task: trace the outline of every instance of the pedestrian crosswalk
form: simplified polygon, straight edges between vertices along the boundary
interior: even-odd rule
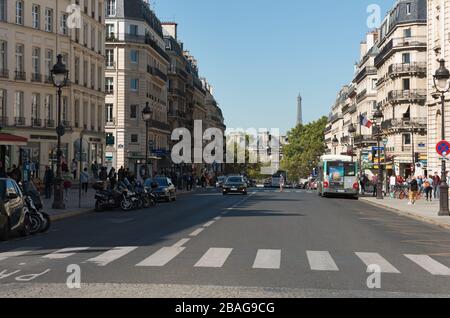
[[[127,246],[102,249],[91,247],[68,247],[52,251],[29,248],[4,252],[0,252],[0,267],[7,262],[11,266],[16,259],[18,264],[36,258],[42,261],[55,262],[77,262],[98,267],[106,267],[120,260],[130,261],[130,266],[141,268],[161,268],[169,265],[179,259],[183,262],[188,262],[188,266],[199,269],[204,268],[218,269],[222,268],[233,258],[240,258],[240,265],[243,259],[248,265],[248,270],[281,270],[285,266],[289,266],[288,260],[292,261],[292,257],[282,257],[289,252],[278,249],[255,249],[253,253],[243,253],[239,248],[221,247],[212,247],[205,250],[200,255],[197,251],[187,253],[185,245],[190,239],[184,239],[172,246],[162,247],[157,250],[153,250],[149,247]],[[373,252],[354,252],[345,254],[345,261],[341,252],[307,250],[303,253],[298,253],[300,260],[313,272],[337,272],[347,270],[350,266],[353,271],[356,263],[363,273],[372,265],[377,265],[381,273],[392,274],[402,274],[401,266],[405,267],[405,261],[409,263],[408,268],[412,268],[434,276],[450,277],[450,260],[443,258],[445,264],[437,260],[435,256],[416,254],[403,254],[386,258],[379,253]],[[125,259],[132,254],[131,261]],[[395,266],[392,260],[398,263]],[[188,254],[182,257],[179,255]],[[80,258],[86,258],[81,261]]]

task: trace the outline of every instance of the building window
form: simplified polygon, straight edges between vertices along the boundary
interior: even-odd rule
[[[75,128],[79,128],[80,118],[80,102],[79,100],[75,100],[74,109],[74,120]]]
[[[131,105],[130,108],[130,118],[132,119],[136,119],[137,117],[137,112],[138,106],[136,105]]]
[[[112,123],[114,122],[113,115],[113,104],[106,104],[105,107],[105,118],[107,123]]]
[[[38,29],[40,29],[40,6],[38,5],[33,4],[32,9],[32,24],[33,28]]]
[[[36,74],[40,74],[40,65],[41,59],[40,48],[33,48],[32,51],[32,65],[33,73]]]
[[[40,94],[36,93],[33,93],[32,96],[31,118],[34,119],[39,119],[40,117]]]
[[[49,81],[50,79],[50,72],[54,65],[53,58],[54,55],[53,50],[48,49],[46,50],[45,61],[45,74],[48,78]]]
[[[7,91],[3,89],[0,89],[0,116],[2,117],[6,117],[7,98]]]
[[[106,15],[109,16],[115,16],[116,14],[116,0],[107,0],[106,3]]]
[[[63,96],[62,99],[62,120],[66,122],[70,121],[69,120],[69,107],[68,98],[67,96]]]
[[[410,53],[403,53],[402,56],[402,63],[405,64],[410,64],[411,62],[411,57]]]
[[[404,37],[406,38],[410,38],[412,36],[412,32],[410,28],[406,29],[404,29]]]
[[[409,15],[411,14],[411,3],[407,3],[406,6],[406,14]]]
[[[0,39],[0,70],[4,70],[7,69],[7,42],[5,41],[1,41]]]
[[[103,38],[102,31],[98,31],[98,50],[100,54],[101,52],[101,51],[103,44],[102,46],[103,42]]]
[[[75,83],[78,84],[79,84],[80,76],[80,59],[79,57],[75,57],[74,69],[75,75]]]
[[[105,53],[106,53],[106,67],[114,67],[114,50],[112,49],[107,49]]]
[[[88,25],[86,22],[83,27],[83,38],[84,38],[83,42],[86,47],[88,43]]]
[[[105,90],[106,94],[113,94],[114,90],[114,85],[113,78],[109,77],[107,78],[105,78]]]
[[[132,134],[131,137],[131,143],[138,143],[138,135],[136,134]]]
[[[94,50],[95,50],[96,36],[96,30],[94,26],[91,26],[91,49]]]
[[[129,32],[132,36],[133,35],[137,36],[138,34],[138,26],[136,25],[130,25],[129,30],[131,31]]]
[[[113,24],[106,24],[107,39],[108,38],[114,38],[115,36],[115,25]]]
[[[406,90],[410,90],[410,80],[409,78],[405,78],[404,80],[403,78],[403,90],[408,91]]]
[[[138,90],[139,84],[139,80],[137,79],[132,79],[131,82],[131,90],[136,91]]]
[[[68,29],[67,25],[68,15],[66,14],[62,14],[61,17],[61,24],[60,29],[61,27],[61,33],[64,35],[68,35]]]
[[[25,72],[24,71],[24,45],[21,44],[17,44],[16,47],[16,72],[21,73]]]
[[[131,50],[130,55],[131,63],[136,64],[138,63],[139,57],[139,51],[135,50]]]
[[[83,82],[86,87],[88,84],[88,63],[89,62],[85,61],[83,63]]]
[[[372,79],[372,90],[376,90],[377,84],[377,79]]]
[[[53,32],[53,9],[47,8],[46,7],[45,14],[45,31],[48,32]]]
[[[22,1],[16,1],[16,24],[21,25],[25,24],[24,23],[24,2]]]
[[[403,143],[404,147],[406,145],[411,145],[411,134],[403,134]]]
[[[97,75],[97,86],[98,90],[101,90],[102,86],[102,80],[103,76],[104,72],[103,74],[103,69],[100,65],[98,68]]]
[[[90,76],[91,88],[94,89],[95,87],[95,68],[96,70],[95,64],[91,64],[90,72]]]
[[[22,118],[24,117],[24,92],[22,91],[16,91],[15,96],[15,117]]]
[[[88,102],[84,102],[83,107],[83,125],[86,130],[88,123]]]
[[[0,0],[0,21],[6,21],[7,19],[7,0]]]
[[[53,111],[54,113],[53,106],[53,96],[51,95],[46,95],[45,98],[45,112],[46,120],[53,120]]]

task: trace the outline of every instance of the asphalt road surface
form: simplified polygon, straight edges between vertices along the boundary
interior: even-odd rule
[[[180,197],[176,203],[161,203],[156,208],[126,213],[120,211],[88,214],[55,223],[49,233],[29,238],[0,243],[0,297],[270,297],[450,297],[450,231],[356,201],[340,198],[322,199],[312,192],[292,190],[284,193],[273,190],[254,189],[247,197],[239,195],[223,196],[215,190]],[[369,265],[377,265],[381,271],[379,278],[367,270]],[[77,286],[78,278],[82,288],[68,288]]]

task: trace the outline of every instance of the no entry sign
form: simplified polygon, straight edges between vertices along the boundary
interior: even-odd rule
[[[436,149],[437,153],[442,156],[446,156],[446,155],[450,154],[450,143],[446,141],[442,141],[437,144]]]

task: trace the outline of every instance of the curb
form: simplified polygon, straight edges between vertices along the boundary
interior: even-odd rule
[[[384,210],[395,213],[399,215],[405,216],[410,218],[413,219],[424,222],[429,224],[436,225],[445,229],[450,229],[450,225],[440,223],[434,220],[427,217],[421,216],[408,212],[403,211],[395,208],[389,207],[372,202],[363,198],[360,198],[360,201],[373,206],[384,209]]]
[[[94,212],[94,209],[89,208],[91,209],[86,209],[64,213],[57,215],[52,215],[50,216],[51,222],[55,222],[63,220],[69,218],[73,217],[90,213]]]

